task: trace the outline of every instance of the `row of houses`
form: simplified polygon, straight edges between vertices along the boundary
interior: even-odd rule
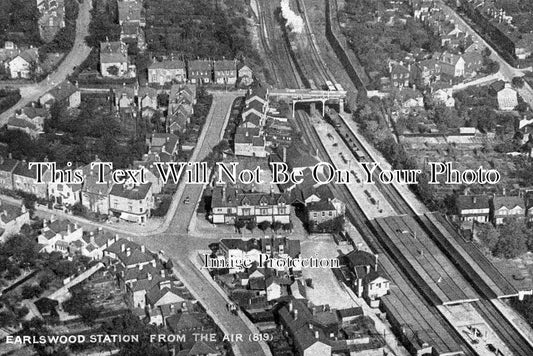
[[[43,41],[47,43],[52,41],[59,30],[65,27],[65,0],[37,0],[37,8],[39,12],[38,26],[40,35]]]
[[[488,195],[461,195],[456,198],[456,208],[461,221],[465,221],[483,223],[491,222],[495,225],[499,225],[504,224],[507,219],[515,219],[533,221],[533,201],[531,193],[528,193],[523,196],[497,195],[492,196]]]
[[[30,169],[28,162],[2,157],[0,161],[0,182],[3,189],[31,194],[44,201],[50,201],[55,208],[69,211],[75,204],[82,204],[88,211],[103,215],[111,215],[129,221],[144,224],[151,215],[151,211],[155,206],[154,195],[159,194],[163,188],[163,182],[156,168],[148,161],[138,161],[135,168],[144,167],[145,183],[134,182],[130,180],[122,184],[112,184],[110,168],[104,169],[104,183],[99,183],[98,167],[91,168],[91,164],[77,168],[82,172],[83,183],[51,183],[51,171],[46,168],[43,174],[43,183],[37,183],[37,167]],[[155,159],[172,160],[176,157],[178,149],[178,137],[171,134],[153,134],[149,140],[150,146],[148,155]]]
[[[171,56],[158,60],[154,60],[148,68],[148,82],[152,84],[157,84],[162,85],[175,82],[180,83],[189,82],[195,84],[203,84],[214,83],[219,84],[234,85],[238,82],[246,86],[250,85],[253,80],[253,72],[248,66],[235,60],[213,60],[201,59],[184,61]]]
[[[233,60],[215,60],[201,59],[184,61],[170,56],[157,61],[155,58],[148,68],[148,83],[153,84],[164,85],[170,83],[183,83],[187,82],[195,84],[206,84],[211,83],[231,85],[235,85],[238,80],[245,85],[249,85],[253,80],[253,72],[248,66]],[[136,69],[128,54],[128,44],[123,41],[108,41],[100,43],[100,72],[103,77],[120,78],[130,78],[136,76]]]
[[[235,131],[234,140],[234,151],[235,155],[240,156],[256,157],[263,158],[269,156],[272,152],[272,147],[287,146],[291,145],[293,136],[293,129],[288,123],[287,118],[282,115],[274,108],[269,107],[268,92],[264,87],[257,86],[248,90],[245,100],[245,105],[241,113],[241,120]]]

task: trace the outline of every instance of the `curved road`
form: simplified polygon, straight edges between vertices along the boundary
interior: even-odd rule
[[[86,45],[85,38],[88,34],[89,25],[91,18],[92,1],[86,0],[79,4],[79,11],[76,23],[76,35],[74,44],[72,49],[62,62],[57,69],[41,82],[21,88],[21,93],[22,97],[20,101],[12,107],[0,115],[0,127],[7,123],[8,118],[15,114],[16,111],[26,106],[33,101],[37,101],[40,97],[63,81],[73,72],[74,68],[82,63],[87,57],[92,49]]]

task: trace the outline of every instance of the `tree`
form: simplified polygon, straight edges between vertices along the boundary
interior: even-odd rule
[[[234,224],[235,227],[238,232],[241,233],[241,229],[245,227],[246,225],[246,224],[243,220],[237,219]]]
[[[491,224],[484,224],[480,225],[477,231],[477,236],[482,244],[489,250],[487,251],[492,251],[495,247],[498,242],[500,235],[499,231]]]
[[[272,229],[275,233],[276,232],[281,228],[282,228],[283,224],[279,221],[274,221],[272,224]]]
[[[119,68],[116,66],[114,65],[109,67],[108,66],[107,71],[108,73],[113,76],[117,76],[119,73]]]
[[[71,211],[73,215],[78,216],[82,216],[86,214],[87,210],[87,209],[81,202],[77,202],[71,207]]]
[[[42,292],[41,286],[37,285],[27,285],[22,288],[22,290],[21,295],[23,299],[32,299],[39,296]]]
[[[288,232],[292,232],[293,226],[292,222],[287,223],[283,224],[283,230]]]
[[[246,223],[246,227],[250,232],[254,232],[253,231],[257,226],[257,224],[255,220],[251,220]]]
[[[513,77],[512,80],[513,87],[514,86],[518,88],[522,88],[524,85],[524,79],[521,77]]]
[[[514,258],[527,252],[527,240],[522,222],[514,220],[505,224],[500,230],[500,237],[493,249],[492,252],[494,256],[502,258]]]
[[[263,235],[265,233],[267,229],[271,227],[271,223],[268,221],[263,221],[259,223],[258,226],[261,231],[263,231]]]

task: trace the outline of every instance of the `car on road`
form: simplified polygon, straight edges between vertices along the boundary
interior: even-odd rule
[[[489,343],[488,344],[487,342],[486,347],[490,352],[495,353],[496,353],[497,349],[496,348],[493,344]]]
[[[190,198],[188,195],[183,201],[184,204],[189,204],[190,202]]]

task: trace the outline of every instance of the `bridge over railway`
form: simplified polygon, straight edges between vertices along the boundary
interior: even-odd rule
[[[281,97],[288,98],[291,100],[293,116],[295,111],[295,103],[309,103],[322,102],[322,116],[325,116],[325,104],[328,102],[337,102],[340,108],[340,112],[344,112],[344,102],[348,91],[342,90],[325,90],[303,89],[272,89],[268,91],[269,97]]]

